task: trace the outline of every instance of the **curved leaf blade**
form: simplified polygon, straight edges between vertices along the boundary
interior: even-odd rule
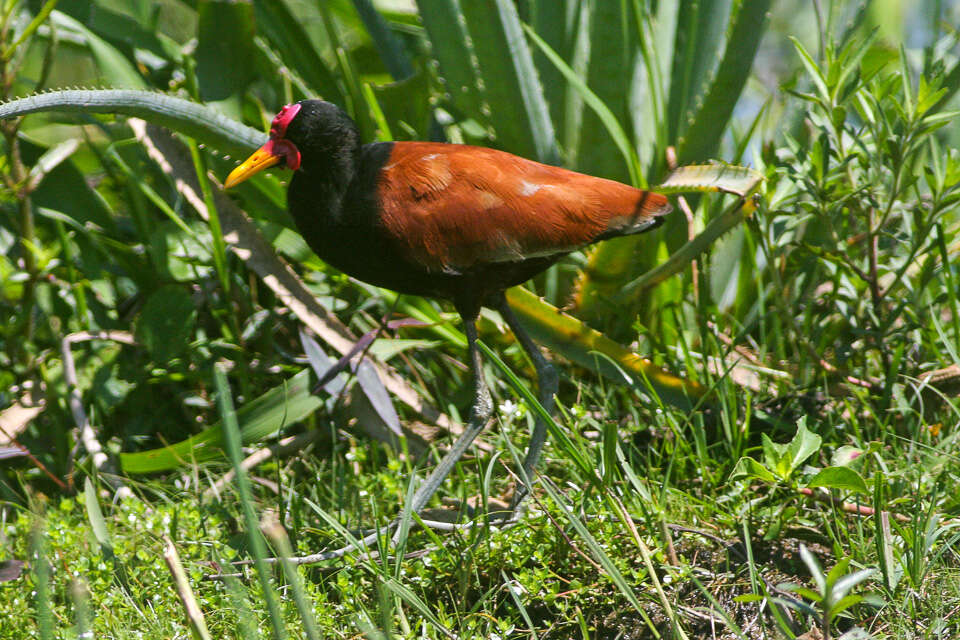
[[[266,142],[267,135],[230,118],[211,107],[159,93],[147,91],[109,89],[105,90],[66,90],[38,94],[10,101],[0,105],[0,119],[16,117],[38,112],[53,111],[67,112],[120,114],[138,117],[153,123],[178,131],[227,154],[245,155]]]
[[[276,432],[285,425],[296,422],[311,414],[322,405],[321,399],[310,393],[310,369],[305,369],[293,377],[236,410],[243,443],[259,441]],[[190,438],[169,446],[141,452],[120,454],[119,459],[122,470],[126,473],[141,474],[172,470],[181,466],[184,462],[208,460],[221,457],[226,443],[222,422],[218,422]]]
[[[255,79],[254,10],[250,1],[228,2],[221,0],[203,0],[198,4],[197,49],[195,57],[197,62],[196,73],[200,99],[206,102],[216,102],[240,97],[249,84]],[[239,114],[239,103],[233,105]]]

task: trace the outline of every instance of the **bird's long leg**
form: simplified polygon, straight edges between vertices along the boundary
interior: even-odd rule
[[[543,355],[538,347],[523,328],[518,319],[507,303],[505,296],[502,296],[498,304],[498,310],[533,363],[538,377],[538,400],[547,413],[553,413],[554,397],[558,389],[558,375],[556,369]],[[512,510],[516,511],[527,494],[529,487],[524,483],[532,479],[532,474],[540,457],[546,436],[546,423],[539,415],[535,421],[534,427],[523,464],[523,483],[518,487],[513,499]]]
[[[422,510],[464,453],[489,422],[493,413],[493,403],[482,373],[482,361],[476,344],[477,336],[475,324],[479,309],[468,310],[459,309],[464,321],[464,329],[467,337],[471,368],[474,378],[474,400],[469,415],[468,423],[464,430],[432,472],[414,494],[410,507],[412,512],[418,512]],[[380,532],[374,532],[357,541],[339,549],[305,556],[297,559],[297,564],[307,564],[339,558],[356,550],[365,549],[376,542]],[[399,526],[392,541],[396,543],[400,530]],[[391,529],[399,524],[398,520],[390,524]]]
[[[471,368],[474,378],[474,397],[467,424],[464,430],[422,485],[416,491],[412,499],[411,510],[416,513],[422,510],[468,447],[485,427],[493,414],[493,402],[482,373],[482,360],[476,343],[477,337],[475,322],[477,315],[473,314],[463,314],[464,328],[467,338]]]

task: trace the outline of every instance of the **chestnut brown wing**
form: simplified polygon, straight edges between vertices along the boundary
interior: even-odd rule
[[[408,257],[431,271],[459,271],[489,263],[510,262],[565,253],[605,238],[638,233],[656,224],[656,218],[672,210],[665,196],[622,184],[531,161],[493,149],[437,143],[397,142],[377,181],[384,227]]]

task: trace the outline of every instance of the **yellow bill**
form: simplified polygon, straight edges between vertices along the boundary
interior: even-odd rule
[[[276,165],[285,159],[283,155],[276,153],[274,140],[270,140],[263,146],[256,151],[229,174],[224,183],[224,188],[231,188],[246,180],[255,174],[268,168]]]

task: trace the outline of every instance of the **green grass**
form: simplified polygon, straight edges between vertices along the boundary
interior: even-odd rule
[[[92,111],[48,112],[0,122],[0,423],[18,443],[0,461],[0,564],[0,638],[203,636],[189,620],[163,555],[172,540],[210,637],[597,638],[793,638],[814,629],[835,638],[951,638],[960,635],[957,367],[960,363],[957,253],[960,249],[960,140],[953,111],[960,82],[954,1],[915,8],[905,3],[771,3],[700,2],[701,13],[676,12],[679,3],[619,3],[588,24],[577,0],[498,2],[460,14],[450,2],[418,2],[422,17],[399,4],[359,2],[164,3],[156,16],[150,2],[62,3],[47,17],[38,3],[0,2],[0,88],[5,98],[63,85],[136,86],[207,100],[211,109],[261,130],[285,100],[322,95],[347,107],[369,139],[446,139],[559,156],[566,165],[597,175],[614,165],[637,182],[662,183],[669,143],[700,164],[714,156],[751,165],[766,179],[745,210],[732,195],[692,193],[656,234],[571,256],[516,294],[518,313],[545,344],[562,375],[557,411],[524,520],[505,528],[491,518],[497,500],[508,500],[537,408],[532,366],[493,312],[478,323],[498,419],[392,548],[388,529],[450,440],[440,426],[460,420],[471,398],[464,339],[448,305],[379,291],[338,273],[310,253],[285,212],[284,174],[257,176],[204,216],[195,204],[223,197],[214,184],[193,185],[197,170],[223,177],[234,164],[209,144],[232,138],[195,112],[166,121],[208,142],[185,144]],[[315,397],[300,332],[308,325],[332,361],[389,314],[421,321],[383,330],[368,352],[378,368],[358,382],[343,373]],[[385,532],[371,552],[297,567],[269,561],[338,548],[378,527]],[[307,444],[268,457],[233,480],[221,482],[241,458],[293,436]],[[622,82],[610,82],[590,50],[633,61]],[[648,289],[652,268],[688,250],[696,259]],[[317,305],[283,305],[280,256],[298,272],[282,282]],[[390,437],[385,397],[391,397],[405,435]],[[251,240],[236,252],[219,229],[241,229]],[[456,530],[423,529],[419,520],[458,520]],[[711,229],[744,213],[743,222],[717,239]],[[14,420],[16,402],[39,406],[24,423]],[[179,443],[151,460],[122,456]],[[216,40],[225,38],[237,58],[223,57]]]
[[[575,637],[583,624],[593,637],[612,637],[618,630],[651,638],[650,623],[669,638],[670,622],[651,583],[638,546],[610,499],[622,499],[651,555],[664,591],[689,637],[705,637],[710,627],[704,618],[712,602],[741,630],[757,617],[759,602],[735,599],[772,590],[781,600],[790,596],[780,583],[812,584],[799,554],[801,544],[813,550],[828,569],[837,557],[850,557],[855,567],[878,567],[874,518],[844,514],[831,505],[809,499],[788,488],[726,481],[730,465],[723,442],[711,445],[705,460],[673,437],[692,442],[696,426],[677,424],[677,415],[651,414],[642,426],[631,420],[607,430],[604,416],[619,415],[638,399],[615,389],[567,408],[569,433],[603,479],[580,476],[555,448],[548,449],[542,485],[525,521],[505,531],[486,527],[482,512],[471,520],[479,526],[455,533],[411,531],[405,550],[424,552],[411,559],[350,559],[300,568],[321,637],[350,637],[367,625],[403,636],[418,635],[425,624],[431,638],[443,627],[463,637],[524,636],[530,624],[549,637]],[[31,508],[11,508],[3,532],[7,557],[27,558],[31,531],[38,526],[46,539],[54,617],[63,628],[78,615],[69,595],[73,580],[82,580],[89,592],[97,634],[124,637],[134,629],[151,636],[183,633],[187,624],[162,557],[163,535],[173,538],[213,637],[237,635],[236,598],[223,584],[205,579],[249,552],[237,493],[228,487],[220,500],[202,499],[203,490],[227,468],[211,464],[132,488],[137,496],[113,505],[100,493],[113,555],[107,554],[91,530],[83,495],[53,499],[37,496]],[[346,543],[318,512],[322,509],[350,528],[362,528],[398,515],[408,479],[406,465],[393,449],[361,439],[349,439],[324,451],[268,463],[254,471],[253,505],[258,513],[273,512],[284,523],[298,555]],[[957,571],[951,531],[929,546],[916,548],[927,573],[916,586],[906,574],[889,593],[877,575],[864,586],[874,596],[839,619],[839,629],[857,623],[898,638],[938,621],[955,629],[949,617],[957,602]],[[882,452],[883,476],[901,490],[882,504],[923,523],[928,510],[943,518],[954,496],[928,488],[956,463],[937,442],[932,449],[917,448],[912,456],[902,447]],[[490,494],[498,495],[510,481],[500,463],[483,459],[464,464],[459,475],[446,484],[447,495],[466,498],[483,492],[479,484],[493,464]],[[272,628],[261,589],[249,565],[239,591],[263,634]],[[32,587],[3,598],[4,619],[35,620]],[[904,564],[912,522],[895,523],[889,546],[897,567]],[[497,451],[509,451],[506,436],[521,444],[526,420],[504,421],[502,435],[489,438]],[[282,618],[293,638],[302,636],[303,624],[292,598],[280,597]],[[844,442],[840,434],[851,425],[838,421],[830,431],[822,424],[825,441]],[[615,433],[614,456],[606,459],[604,438]],[[761,626],[777,635],[774,617],[761,615]],[[277,570],[268,572],[277,590],[286,582]],[[828,459],[833,446],[825,444],[813,462]],[[667,535],[681,564],[671,567]],[[23,637],[13,628],[0,637]],[[417,603],[427,603],[429,616],[418,610]]]

